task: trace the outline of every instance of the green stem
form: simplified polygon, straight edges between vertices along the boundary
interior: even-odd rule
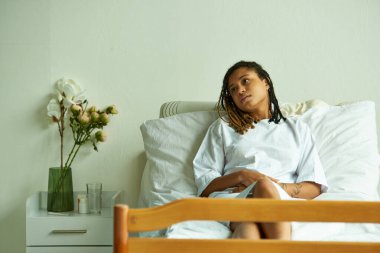
[[[73,146],[70,152],[69,157],[68,157],[64,166],[63,167],[61,162],[61,170],[62,168],[60,175],[59,182],[56,186],[54,190],[54,193],[57,193],[61,187],[64,179],[65,178],[67,173],[67,169],[70,167],[72,162],[75,157],[77,152],[78,152],[80,145],[77,141],[75,141]],[[73,158],[72,157],[70,164],[69,162],[71,157],[72,156],[74,151],[77,146],[79,146],[78,147]],[[69,167],[68,165],[69,164]]]
[[[84,144],[90,136],[92,131],[91,129],[91,131],[83,136],[83,134],[80,135],[78,142],[78,146],[75,152],[68,165],[68,167],[70,167],[74,160],[82,144]],[[69,159],[68,160],[69,162]]]
[[[77,145],[78,145],[77,142],[74,142],[74,144],[71,150],[67,159],[64,167],[65,169],[68,168],[67,166],[74,151]]]
[[[70,168],[73,161],[79,150],[81,146],[80,144],[78,145],[75,143],[71,151],[70,155],[70,157],[73,152],[76,146],[78,147],[76,149],[74,155],[69,163],[69,159],[67,160],[64,168],[61,174],[60,175],[59,183],[57,185],[56,189],[53,191],[57,192],[59,192],[58,191],[62,185],[67,173],[68,169],[69,168]]]
[[[69,168],[73,162],[73,161],[77,154],[81,146],[82,145],[78,145],[78,146],[74,154],[74,155],[71,160],[68,166]]]
[[[69,163],[69,167],[71,166],[72,162],[75,157],[77,152],[76,151],[73,158],[72,156],[74,151],[77,145],[80,147],[83,143],[82,144],[83,140],[81,140],[83,133],[82,135],[82,131],[76,135],[73,130],[74,141],[74,144],[70,152],[65,164],[65,168],[67,168]]]
[[[60,136],[60,159],[61,157],[60,162],[60,167],[62,170],[63,166],[63,133],[61,129],[61,126],[60,121],[57,121],[58,128]]]
[[[66,110],[63,104],[63,100],[61,101],[60,102],[60,114],[61,112],[60,118],[57,123],[58,123],[60,138],[61,143],[60,152],[61,158],[61,162],[60,166],[62,170],[63,168],[63,151],[64,133],[65,128],[64,123],[64,119],[66,112]]]

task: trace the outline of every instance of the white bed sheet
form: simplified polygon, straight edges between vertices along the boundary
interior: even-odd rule
[[[293,222],[292,227],[293,231],[292,236],[292,240],[309,241],[349,241],[376,242],[380,241],[380,224],[360,223],[312,222]],[[222,223],[214,221],[188,221],[173,225],[166,232],[165,237],[175,239],[185,238],[190,239],[224,239],[230,237],[230,229]],[[354,193],[323,193],[313,201],[324,200],[371,200],[365,195]]]

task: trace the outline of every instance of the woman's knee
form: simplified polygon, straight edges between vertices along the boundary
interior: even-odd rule
[[[260,239],[261,237],[259,228],[257,224],[252,222],[237,222],[239,223],[234,223],[234,230],[232,230],[232,238],[249,239]]]
[[[263,179],[258,180],[255,186],[253,194],[254,197],[265,198],[280,198],[279,194],[275,186],[273,181],[267,177],[261,178]]]

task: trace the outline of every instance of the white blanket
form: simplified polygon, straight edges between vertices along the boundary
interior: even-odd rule
[[[380,242],[380,224],[371,224],[320,222],[292,222],[292,240],[311,241],[357,241]],[[230,229],[222,223],[214,221],[188,221],[173,225],[166,231],[166,237],[170,238],[213,239],[222,239],[230,237]],[[313,201],[324,200],[370,200],[365,195],[350,193],[341,193],[337,194],[333,193],[324,193],[318,197]]]

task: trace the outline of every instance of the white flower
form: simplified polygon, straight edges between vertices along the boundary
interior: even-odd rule
[[[48,115],[49,117],[53,117],[54,120],[54,116],[57,119],[59,119],[61,115],[60,106],[59,102],[55,99],[51,99],[49,102],[48,107],[47,105]]]
[[[63,99],[63,97],[60,91],[58,90],[56,90],[56,93],[58,101],[61,102]]]
[[[114,114],[114,115],[119,113],[118,112],[118,111],[115,105],[111,105],[113,106],[110,106],[106,109],[107,113]]]
[[[78,119],[80,123],[80,124],[85,125],[89,123],[90,121],[90,117],[88,113],[86,112],[85,112],[81,115],[79,115]]]
[[[86,99],[83,95],[83,91],[80,86],[70,79],[65,79],[63,78],[57,81],[57,88],[59,93],[58,98],[60,102],[63,98],[63,103],[65,107],[65,108],[69,108],[72,105],[76,104],[80,104]]]
[[[103,123],[105,124],[109,123],[110,120],[108,114],[103,112],[103,114],[102,112],[99,116],[99,120]]]
[[[82,110],[82,107],[79,105],[72,105],[71,108],[71,112],[74,113],[72,114],[76,116],[80,114]]]
[[[107,138],[107,136],[105,132],[100,130],[101,131],[97,131],[95,134],[95,137],[97,141],[101,142],[105,142]]]

